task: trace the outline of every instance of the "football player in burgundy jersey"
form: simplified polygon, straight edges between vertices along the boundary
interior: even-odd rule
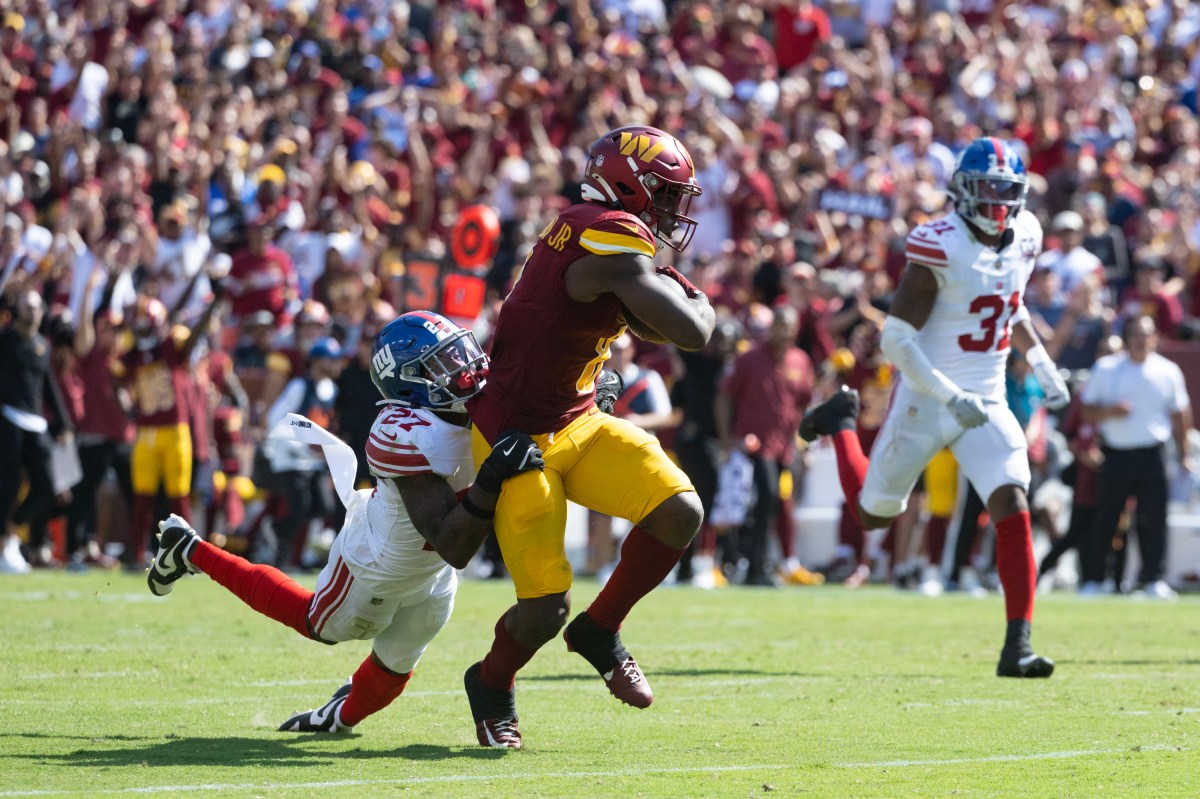
[[[1025,210],[1026,172],[1020,158],[1007,143],[995,138],[980,138],[961,152],[951,179],[956,211],[912,230],[905,245],[908,264],[885,323],[881,347],[903,376],[868,462],[854,429],[859,406],[858,392],[845,389],[807,414],[799,433],[809,441],[826,434],[832,437],[846,499],[865,529],[885,527],[906,509],[908,496],[925,467],[941,449],[949,447],[996,522],[996,562],[1005,593],[1007,633],[997,668],[998,677],[1050,677],[1055,663],[1034,653],[1029,640],[1036,583],[1027,492],[1031,475],[1024,432],[1005,402],[1004,374],[1011,343],[1023,352],[1045,391],[1048,408],[1063,407],[1069,400],[1067,387],[1033,330],[1022,297],[1042,242],[1042,229],[1033,214]]]
[[[213,313],[218,306],[220,287],[216,283],[213,298],[193,328],[171,327],[166,308],[154,297],[140,296],[131,311],[134,347],[111,365],[115,377],[126,382],[133,390],[136,437],[131,459],[131,470],[134,499],[131,522],[132,537],[122,558],[127,569],[140,572],[144,566],[148,531],[153,523],[155,497],[161,485],[172,512],[185,518],[191,517],[188,499],[192,480],[192,441],[189,423],[190,397],[194,389],[194,378],[191,372],[191,354],[207,330]]]
[[[370,375],[384,398],[364,452],[378,487],[348,493],[346,520],[313,591],[308,591],[273,566],[253,564],[200,539],[184,520],[174,516],[160,523],[160,549],[147,578],[151,592],[159,596],[169,593],[181,576],[202,571],[252,608],[314,640],[329,644],[350,640],[373,640],[372,652],[324,706],[297,714],[283,722],[280,731],[344,733],[400,696],[428,644],[450,618],[457,581],[455,568],[464,568],[492,527],[490,522],[502,482],[523,471],[541,469],[541,454],[528,436],[512,431],[500,435],[501,447],[474,470],[465,403],[485,385],[488,361],[472,334],[437,314],[416,310],[400,316],[381,331],[375,341]],[[520,738],[501,726],[494,732],[518,748]],[[313,423],[296,416],[302,428]]]
[[[504,484],[494,524],[505,563],[513,578],[517,601],[497,622],[492,647],[483,660],[469,667],[464,679],[481,746],[504,746],[489,732],[502,722],[515,729],[514,681],[516,672],[562,629],[569,615],[572,572],[563,548],[567,500],[605,514],[629,519],[635,526],[623,544],[619,564],[593,604],[570,623],[563,634],[568,647],[588,660],[618,699],[635,707],[648,707],[653,697],[639,666],[622,645],[618,630],[634,604],[668,576],[701,524],[702,506],[686,475],[668,459],[655,438],[626,421],[601,413],[593,404],[597,378],[614,342],[627,328],[642,338],[697,351],[707,343],[716,320],[708,299],[674,268],[653,263],[659,243],[682,252],[692,237],[696,223],[685,215],[691,198],[701,193],[690,155],[676,138],[653,127],[628,127],[608,132],[593,145],[583,176],[582,203],[571,206],[544,228],[501,310],[491,348],[492,364],[487,387],[470,403],[476,463],[493,453],[502,430],[518,429],[531,435],[546,457],[546,471],[521,475]]]

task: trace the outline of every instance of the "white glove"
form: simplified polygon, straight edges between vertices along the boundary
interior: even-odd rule
[[[172,513],[167,519],[161,520],[158,524],[160,533],[171,527],[181,527],[195,534],[194,530],[186,520],[176,514]]]
[[[988,419],[988,414],[984,400],[980,395],[968,392],[961,392],[947,403],[947,407],[956,420],[966,429],[974,428],[985,424]]]
[[[1025,353],[1025,358],[1032,368],[1037,379],[1045,394],[1044,405],[1050,410],[1057,410],[1066,406],[1070,401],[1069,390],[1059,371],[1042,346],[1040,344]]]
[[[1048,361],[1034,366],[1034,373],[1045,394],[1044,405],[1050,410],[1058,410],[1068,405],[1070,401],[1069,389],[1055,365]]]

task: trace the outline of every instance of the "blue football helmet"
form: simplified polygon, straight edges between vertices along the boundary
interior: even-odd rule
[[[403,314],[384,327],[375,339],[371,363],[371,379],[385,399],[379,403],[457,412],[464,411],[466,402],[484,387],[488,370],[488,359],[472,333],[440,315],[426,311],[414,311]]]
[[[996,236],[1003,234],[1011,222],[1024,208],[1027,189],[1027,174],[1024,164],[1013,148],[1007,143],[995,137],[986,137],[975,140],[959,154],[951,180],[950,190],[955,197],[955,208],[958,214],[985,234]]]

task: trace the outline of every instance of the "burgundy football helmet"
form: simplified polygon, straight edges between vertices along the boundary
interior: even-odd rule
[[[701,188],[695,178],[692,158],[679,140],[664,131],[648,126],[629,126],[608,132],[593,144],[585,169],[581,188],[584,199],[601,203],[637,216],[649,226],[661,241],[681,253],[692,239],[697,222],[686,215],[692,198],[701,194]]]

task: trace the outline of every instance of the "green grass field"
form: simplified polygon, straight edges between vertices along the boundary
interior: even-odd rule
[[[487,648],[494,619],[511,598],[507,582],[464,583],[451,624],[432,645],[404,697],[345,737],[297,736],[274,731],[291,712],[321,705],[368,651],[365,642],[324,648],[254,613],[205,578],[188,578],[168,599],[152,599],[140,578],[116,574],[40,574],[0,579],[4,647],[0,651],[0,796],[397,797],[748,797],[765,794],[814,797],[1198,797],[1200,787],[1200,603],[1190,598],[1173,605],[1056,595],[1040,599],[1034,643],[1059,663],[1050,681],[1001,680],[992,675],[1003,630],[1001,598],[904,596],[886,588],[698,591],[690,588],[661,588],[638,608],[623,634],[656,689],[654,707],[640,712],[617,703],[583,660],[556,641],[541,652],[517,683],[525,750],[500,753],[476,747],[460,675]],[[584,581],[574,597],[579,608],[592,597],[596,585]]]

